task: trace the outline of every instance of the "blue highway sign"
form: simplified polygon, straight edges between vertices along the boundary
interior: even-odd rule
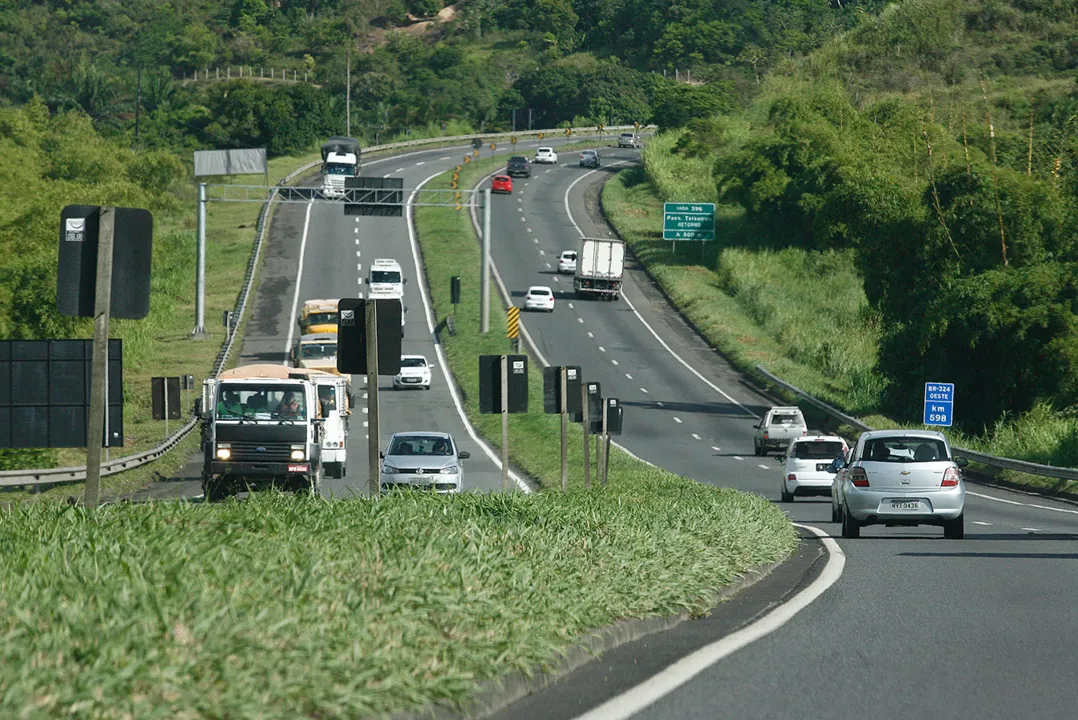
[[[924,409],[923,424],[930,426],[943,426],[950,427],[953,423],[954,383],[940,383],[930,382],[925,384]]]

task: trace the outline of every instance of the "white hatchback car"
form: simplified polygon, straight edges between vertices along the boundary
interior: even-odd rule
[[[829,465],[837,458],[844,458],[850,449],[845,440],[839,436],[829,435],[809,435],[792,439],[785,453],[785,460],[780,492],[782,502],[793,502],[796,495],[830,495],[834,476],[829,470]]]
[[[558,164],[558,154],[550,147],[538,147],[533,163],[536,164]]]
[[[553,293],[550,287],[542,286],[533,286],[529,288],[525,298],[525,310],[544,310],[548,312],[553,312],[554,308],[554,298]]]
[[[833,503],[838,509],[844,538],[858,538],[862,526],[878,524],[890,526],[941,525],[947,539],[962,539],[964,535],[964,502],[966,493],[961,470],[969,464],[965,458],[954,459],[947,438],[937,431],[904,430],[877,430],[863,433],[845,462],[835,461],[828,470],[837,476],[831,490]]]
[[[561,253],[558,262],[558,273],[575,273],[577,268],[577,251],[573,250],[566,250]]]
[[[432,375],[431,370],[432,366],[423,355],[403,355],[401,359],[401,370],[393,379],[393,389],[415,387],[430,391]]]
[[[395,489],[432,490],[439,494],[458,493],[462,490],[462,467],[460,460],[466,459],[471,455],[466,451],[459,451],[451,435],[441,432],[412,431],[395,433],[391,438],[387,450],[381,452],[382,461],[380,483],[384,492]]]

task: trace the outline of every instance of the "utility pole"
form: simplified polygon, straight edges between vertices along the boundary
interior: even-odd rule
[[[191,335],[196,338],[201,337],[205,334],[204,323],[205,277],[206,247],[206,215],[207,187],[206,183],[198,183],[197,235],[196,289],[196,323]]]
[[[137,79],[136,102],[135,131],[136,142],[139,138],[140,134],[140,120],[141,98],[141,63],[137,68]]]
[[[350,91],[351,87],[350,76],[350,55],[351,39],[350,37],[346,55],[347,59],[346,80],[346,136],[351,138],[350,125]]]

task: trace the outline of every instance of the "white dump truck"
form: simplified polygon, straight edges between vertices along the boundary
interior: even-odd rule
[[[316,386],[303,370],[298,373],[283,365],[257,364],[238,367],[221,373],[219,377],[204,380],[200,411],[204,457],[202,476],[203,490],[208,501],[218,500],[240,491],[276,486],[288,489],[320,490],[323,473],[322,454],[324,419],[319,416],[319,401]]]
[[[319,403],[318,412],[323,421],[323,431],[321,447],[322,464],[326,475],[332,478],[344,478],[347,473],[347,441],[351,411],[351,399],[347,379],[343,376],[322,370],[305,368],[297,368],[290,371],[291,376],[304,375],[315,385]]]
[[[361,148],[359,142],[352,138],[336,136],[330,138],[322,146],[321,151],[323,163],[322,168],[323,181],[322,192],[327,197],[335,198],[343,196],[346,186],[346,177],[358,177],[360,173]]]
[[[582,238],[574,280],[574,288],[579,298],[598,297],[605,300],[617,300],[620,295],[624,273],[624,244],[618,239]]]

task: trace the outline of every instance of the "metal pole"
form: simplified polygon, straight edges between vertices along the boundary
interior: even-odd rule
[[[351,87],[350,78],[350,41],[346,52],[347,59],[346,82],[346,136],[350,137],[350,91]]]
[[[508,446],[509,438],[508,415],[508,355],[501,355],[500,380],[502,420],[501,474],[503,492],[508,491],[508,479],[509,457]]]
[[[164,409],[165,431],[165,440],[169,437],[168,429],[169,413],[168,394],[169,396],[168,387],[168,377],[163,378],[164,392]]]
[[[371,496],[377,498],[380,494],[380,462],[379,429],[378,370],[377,301],[368,298],[365,304],[365,321],[366,335],[368,402],[368,447],[370,479],[369,488]]]
[[[528,108],[528,128],[531,132],[533,125],[533,112],[532,108]]]
[[[197,225],[197,259],[196,282],[196,323],[192,335],[198,337],[204,335],[205,285],[206,239],[206,216],[207,188],[206,183],[199,183],[198,192]]]
[[[110,452],[111,440],[109,422],[109,399],[110,397],[109,388],[108,355],[106,352],[106,359],[104,375],[105,377],[105,403],[104,418],[103,422],[104,426],[104,451],[105,461],[108,462],[110,458]]]
[[[481,298],[481,333],[489,333],[490,297],[490,273],[491,251],[491,191],[489,187],[483,190],[484,205],[483,212],[484,220],[482,242]]]
[[[515,134],[516,130],[516,117],[517,109],[513,109],[512,122],[512,130]]]
[[[596,478],[597,482],[600,480],[602,471],[602,462],[601,429],[600,432],[595,435],[596,472]]]
[[[560,395],[561,405],[560,409],[561,417],[561,485],[563,493],[567,492],[568,476],[568,422],[567,399],[568,390],[567,385],[567,366],[561,366],[560,371]]]
[[[602,436],[605,440],[604,445],[603,458],[602,485],[607,486],[610,439],[608,432],[608,403],[606,398],[604,398],[602,412]]]
[[[99,503],[102,447],[104,438],[104,416],[106,408],[106,376],[108,353],[108,342],[115,218],[116,209],[112,207],[102,207],[100,213],[95,292],[94,331],[92,350],[92,371],[87,446],[87,473],[84,494],[84,505],[95,509]]]
[[[584,456],[585,488],[590,490],[591,484],[590,447],[590,439],[589,435],[590,429],[590,424],[587,382],[582,382],[582,412],[584,440],[583,446]]]
[[[138,140],[140,135],[140,120],[141,98],[141,65],[139,65],[137,71],[136,109],[135,124],[135,139]]]

